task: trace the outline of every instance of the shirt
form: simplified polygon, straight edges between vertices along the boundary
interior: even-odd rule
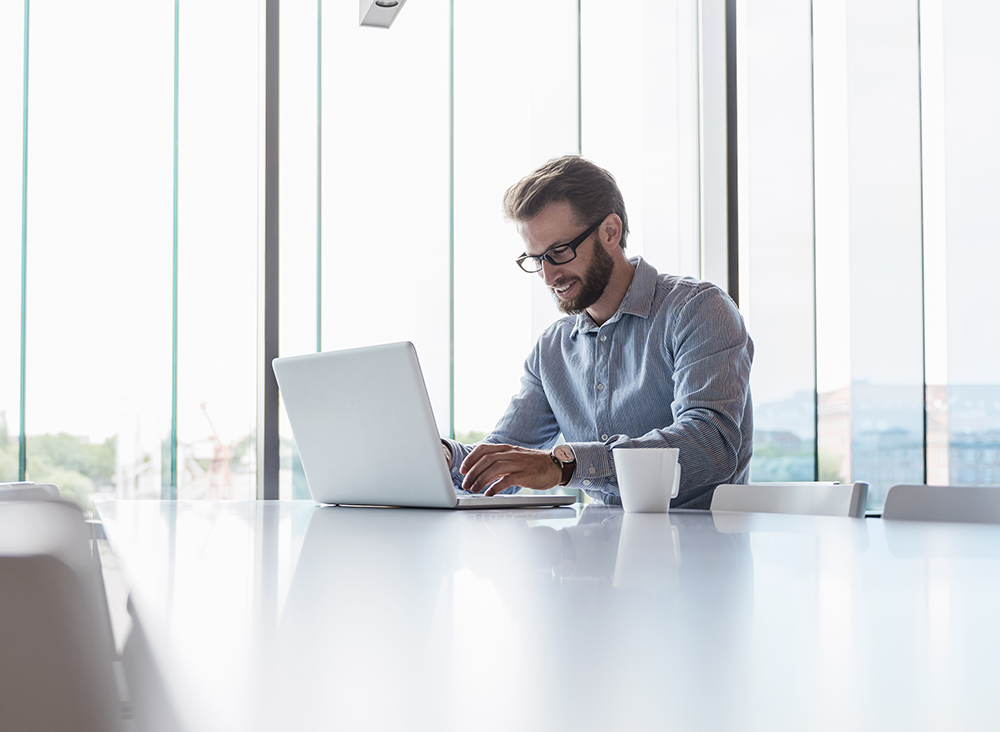
[[[569,487],[581,488],[593,498],[612,504],[620,504],[612,450],[616,448],[677,447],[682,471],[680,490],[671,507],[708,508],[716,484],[747,482],[752,451],[752,404],[749,382],[754,347],[738,309],[726,293],[711,283],[659,273],[641,258],[630,259],[637,272],[616,314],[599,327],[586,312],[556,320],[541,336],[526,361],[519,391],[486,441],[546,450],[557,444],[560,434],[574,451],[578,465]],[[451,472],[457,488],[462,484],[459,466],[473,447],[449,440],[452,452]]]

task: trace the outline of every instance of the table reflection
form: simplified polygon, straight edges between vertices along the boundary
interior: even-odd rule
[[[624,515],[620,508],[590,505],[579,512],[477,513],[355,508],[320,508],[312,513],[280,623],[274,666],[282,697],[295,701],[280,708],[287,725],[289,712],[303,729],[337,725],[392,729],[404,718],[407,728],[457,728],[472,715],[484,729],[544,729],[554,726],[646,726],[663,719],[710,719],[723,727],[740,708],[733,702],[707,710],[690,702],[704,685],[723,683],[738,686],[752,614],[752,565],[746,536],[720,534],[705,516]],[[593,706],[582,702],[591,691],[616,702]],[[496,705],[497,688],[504,689],[504,703]],[[307,702],[317,697],[327,701],[320,708]],[[689,562],[683,559],[686,545],[694,550]]]
[[[571,509],[486,512],[320,507],[304,502],[187,503],[115,502],[99,506],[111,544],[132,584],[134,604],[183,730],[314,729],[883,729],[995,728],[1000,628],[993,620],[1000,598],[1000,527],[760,514],[718,514],[678,511],[656,516],[625,515],[620,508],[591,505]]]

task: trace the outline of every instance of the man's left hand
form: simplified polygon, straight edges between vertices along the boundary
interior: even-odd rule
[[[463,461],[459,472],[465,475],[462,488],[475,494],[485,491],[485,495],[494,495],[514,485],[537,490],[546,490],[557,486],[562,478],[562,471],[547,451],[530,449],[503,444],[492,444],[484,443],[477,446]]]

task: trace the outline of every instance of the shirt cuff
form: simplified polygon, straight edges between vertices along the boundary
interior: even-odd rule
[[[593,443],[576,443],[568,444],[576,457],[577,467],[573,477],[567,487],[581,488],[589,492],[606,485],[614,474],[613,465],[609,453],[608,447],[601,442]]]

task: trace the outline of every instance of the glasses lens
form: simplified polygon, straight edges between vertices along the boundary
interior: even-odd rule
[[[547,253],[552,261],[557,264],[563,264],[570,261],[575,258],[575,250],[570,245],[564,245],[549,250]]]
[[[541,270],[542,267],[540,258],[532,256],[528,256],[523,258],[519,258],[517,262],[524,271],[530,273],[535,273]]]

